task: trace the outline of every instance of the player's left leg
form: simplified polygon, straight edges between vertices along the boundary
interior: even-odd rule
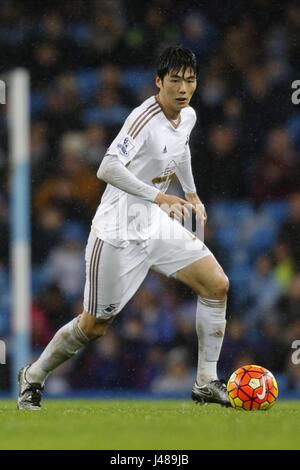
[[[213,255],[203,242],[195,237],[177,222],[165,219],[163,222],[167,229],[170,224],[175,236],[167,238],[162,237],[153,244],[152,254],[153,262],[152,268],[168,276],[172,276],[191,287],[198,296],[197,301],[196,326],[199,346],[199,354],[196,383],[193,389],[193,398],[198,401],[215,402],[226,405],[228,401],[225,385],[217,378],[217,365],[222,345],[226,323],[225,317],[226,311],[226,300],[229,283],[228,279],[223,270]]]
[[[176,272],[175,277],[191,287],[197,295],[196,328],[198,339],[198,357],[197,378],[192,393],[192,397],[195,401],[202,402],[213,402],[228,405],[228,399],[225,384],[218,380],[217,371],[217,365],[224,337],[226,322],[226,301],[229,285],[229,281],[223,270],[214,257],[210,254],[209,256],[198,260]]]

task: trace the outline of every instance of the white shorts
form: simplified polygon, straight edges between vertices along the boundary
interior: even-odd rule
[[[213,255],[203,242],[197,238],[178,223],[176,223],[177,238],[166,239],[162,238],[150,239],[142,241],[129,241],[126,247],[115,246],[107,241],[100,240],[92,229],[90,233],[86,249],[86,280],[84,292],[84,310],[100,319],[108,319],[119,313],[126,304],[133,296],[141,285],[150,269],[164,274],[168,276],[174,276],[177,271],[204,257]],[[169,221],[173,225],[174,221]]]

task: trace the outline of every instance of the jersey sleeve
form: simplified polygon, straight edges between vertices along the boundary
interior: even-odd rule
[[[141,181],[122,164],[116,155],[111,155],[109,156],[105,156],[102,161],[97,173],[97,177],[123,191],[149,201],[154,202],[160,191],[156,188]]]
[[[176,174],[183,189],[185,193],[197,192],[196,191],[193,174],[192,172],[191,155],[189,143],[189,136],[186,142],[185,150],[180,160],[177,165],[176,170]],[[191,112],[190,123],[190,134],[193,129],[195,125],[196,121],[196,114],[193,108],[190,108]]]
[[[181,185],[185,193],[191,193],[196,192],[196,189],[193,175],[192,171],[191,160],[191,155],[189,147],[187,143],[187,148],[183,158],[182,159],[177,165],[176,168],[176,174]]]
[[[126,165],[131,161],[142,147],[146,141],[148,134],[148,126],[144,126],[137,134],[136,130],[135,132],[138,121],[136,113],[132,112],[128,117],[119,133],[114,140],[108,149],[105,155],[116,155],[123,164]]]

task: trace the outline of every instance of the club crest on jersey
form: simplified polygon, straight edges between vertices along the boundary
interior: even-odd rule
[[[118,148],[121,155],[127,157],[128,157],[130,152],[134,147],[134,146],[130,140],[129,137],[125,137],[118,145],[117,143],[117,148]]]

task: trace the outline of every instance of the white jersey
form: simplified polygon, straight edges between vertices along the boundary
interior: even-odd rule
[[[176,172],[176,166],[183,161],[190,158],[189,137],[196,121],[196,112],[189,106],[182,109],[180,115],[180,122],[176,128],[168,120],[156,98],[152,96],[131,112],[119,133],[107,151],[107,155],[116,155],[127,168],[131,172],[141,181],[158,189],[162,192],[166,192],[172,177]],[[92,227],[99,238],[117,245],[126,244],[126,240],[144,240],[153,237],[163,211],[153,202],[129,194],[113,186],[108,184],[92,223]]]

